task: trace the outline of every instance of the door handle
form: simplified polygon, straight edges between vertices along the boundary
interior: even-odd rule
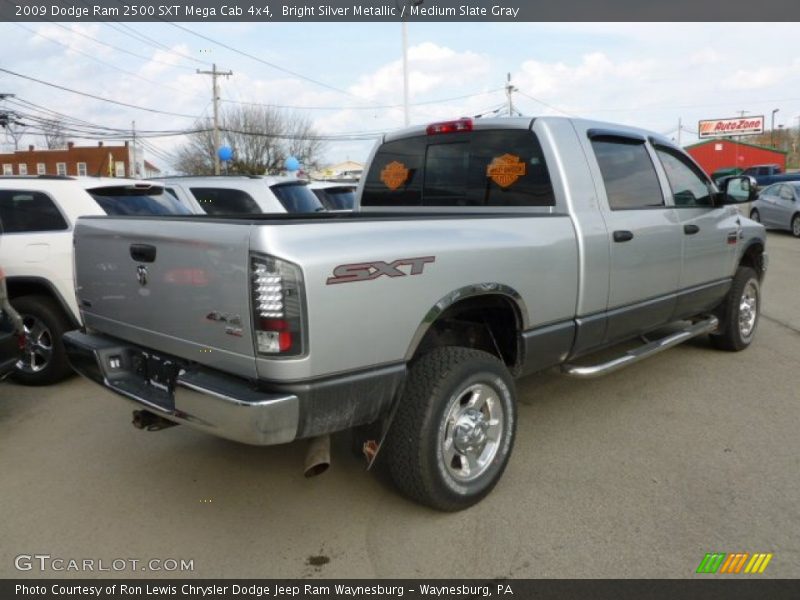
[[[700,230],[699,226],[692,224],[686,224],[688,225],[684,225],[684,233],[688,235],[692,235],[698,233]]]
[[[133,260],[138,262],[151,263],[155,261],[156,257],[156,247],[148,244],[131,244],[130,249],[130,255]]]
[[[619,230],[613,232],[613,240],[618,243],[625,242],[632,240],[634,236],[633,232],[626,230]]]

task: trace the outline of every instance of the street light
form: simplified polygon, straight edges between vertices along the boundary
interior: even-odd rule
[[[777,108],[772,110],[771,119],[771,145],[774,149],[775,145],[774,140],[775,118],[775,114],[781,109]]]

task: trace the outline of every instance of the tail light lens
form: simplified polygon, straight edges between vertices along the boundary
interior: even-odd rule
[[[433,135],[462,132],[469,132],[473,130],[473,122],[471,118],[463,118],[458,120],[434,123],[427,126],[426,131],[427,135]]]
[[[253,254],[251,258],[251,284],[254,336],[256,350],[259,355],[297,356],[304,353],[304,306],[302,272],[297,265],[270,256]]]

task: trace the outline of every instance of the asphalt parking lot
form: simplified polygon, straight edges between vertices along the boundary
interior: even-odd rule
[[[130,407],[97,386],[75,377],[60,385],[38,389],[0,383],[0,523],[0,577],[81,577],[80,572],[16,571],[14,556],[39,553],[69,559],[192,559],[193,573],[122,571],[119,576],[274,577],[691,577],[706,552],[773,552],[774,557],[763,577],[800,577],[800,240],[781,232],[769,232],[770,269],[763,292],[763,313],[755,343],[746,353],[715,352],[703,337],[603,379],[578,382],[550,372],[519,382],[520,416],[517,443],[507,472],[494,492],[476,507],[458,514],[441,514],[401,499],[384,479],[364,472],[364,464],[350,453],[346,435],[334,438],[332,469],[311,481],[302,477],[305,443],[263,448],[242,446],[178,427],[155,433],[140,432],[130,425]]]

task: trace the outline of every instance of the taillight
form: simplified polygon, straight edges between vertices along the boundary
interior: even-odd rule
[[[258,354],[267,355],[296,356],[304,353],[304,321],[302,272],[299,267],[291,263],[270,256],[253,254],[251,258],[251,282],[255,346]]]
[[[462,132],[469,132],[473,130],[473,122],[471,118],[463,118],[458,120],[433,123],[427,126],[426,131],[427,135],[432,135]]]

